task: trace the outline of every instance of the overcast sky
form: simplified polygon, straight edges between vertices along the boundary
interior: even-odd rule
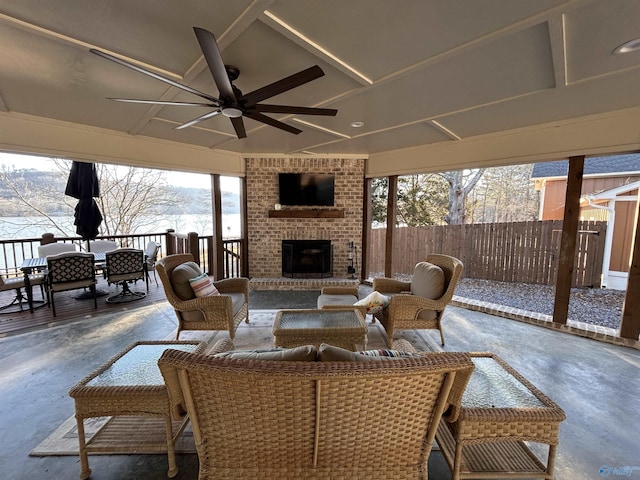
[[[53,163],[48,157],[34,156],[19,154],[0,152],[0,167],[5,166],[12,166],[16,168],[43,170],[53,170]],[[166,179],[169,185],[198,188],[210,188],[211,184],[210,176],[207,174],[201,174],[171,171],[173,172],[167,172]],[[221,186],[223,191],[239,192],[239,183],[236,178],[230,177],[221,177]]]

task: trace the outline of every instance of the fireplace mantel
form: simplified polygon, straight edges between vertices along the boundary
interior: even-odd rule
[[[268,211],[268,218],[344,218],[345,214],[344,209],[293,209],[277,210],[273,209]]]

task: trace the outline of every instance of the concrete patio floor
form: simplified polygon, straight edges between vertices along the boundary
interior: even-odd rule
[[[556,479],[588,479],[603,478],[599,471],[604,465],[614,468],[635,467],[626,478],[640,478],[640,416],[640,351],[613,345],[452,306],[446,314],[444,325],[447,351],[490,351],[499,355],[566,410],[567,418],[561,428],[556,470]],[[174,313],[165,301],[117,313],[102,314],[23,334],[0,339],[0,430],[3,444],[0,450],[0,470],[3,479],[79,479],[79,462],[76,456],[44,457],[29,457],[28,453],[74,412],[73,401],[68,395],[69,388],[108,359],[135,341],[164,338],[175,330]],[[166,478],[166,455],[132,455],[102,456],[92,455],[90,459],[93,480],[154,479]],[[293,292],[262,291],[252,293],[251,309],[314,308],[318,291]],[[197,479],[198,461],[195,454],[177,456],[179,472],[177,479]],[[450,474],[440,452],[433,452],[429,462],[431,480],[449,480]]]

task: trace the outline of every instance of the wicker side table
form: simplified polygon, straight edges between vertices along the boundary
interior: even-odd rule
[[[436,437],[439,446],[451,470],[453,480],[469,478],[528,478],[552,479],[560,424],[567,417],[561,408],[496,355],[489,353],[471,353],[475,369],[464,392],[460,408],[441,420]],[[525,442],[533,442],[549,445],[546,465],[534,454]]]
[[[88,462],[88,454],[114,450],[114,441],[127,452],[138,446],[135,442],[140,442],[140,450],[144,450],[142,443],[145,439],[141,439],[130,433],[126,438],[122,438],[126,422],[123,417],[157,417],[166,433],[166,442],[162,445],[150,445],[146,442],[144,447],[168,452],[168,477],[174,477],[177,473],[174,445],[176,440],[188,423],[188,416],[173,422],[168,394],[163,377],[157,365],[158,360],[164,351],[168,348],[200,353],[206,349],[206,344],[196,341],[147,341],[134,343],[77,384],[68,392],[75,402],[75,416],[77,421],[81,470],[80,479],[86,479],[92,474]],[[85,440],[84,422],[85,418],[104,417],[120,417],[112,419],[89,440]]]
[[[355,351],[360,344],[366,350],[367,336],[368,329],[362,314],[358,309],[329,309],[321,310],[309,309],[307,310],[282,310],[277,313],[273,327],[274,342],[275,346],[289,348],[304,345],[314,345],[318,347],[321,343],[325,343]]]

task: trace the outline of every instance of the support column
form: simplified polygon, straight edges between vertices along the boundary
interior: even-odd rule
[[[557,323],[566,324],[567,320],[571,288],[573,280],[575,251],[576,247],[579,218],[579,202],[581,193],[584,164],[584,156],[569,157],[569,169],[568,173],[563,224],[556,281],[553,321]]]
[[[369,178],[364,180],[363,199],[363,219],[362,238],[361,243],[362,247],[361,258],[360,281],[366,280],[369,276],[369,266],[368,262],[370,257],[371,220],[372,210],[371,187],[372,179]]]
[[[213,272],[211,272],[216,280],[224,279],[223,255],[222,226],[221,188],[220,185],[220,174],[211,174],[212,184],[212,189],[213,223],[213,243],[214,253]]]
[[[246,177],[242,177],[240,180],[240,194],[241,216],[241,256],[240,260],[241,264],[240,269],[242,277],[249,277],[249,265],[248,232],[248,225],[247,204],[248,200],[247,191],[247,184]]]
[[[629,273],[627,288],[623,310],[620,332],[621,337],[637,340],[640,334],[640,227],[640,188],[638,194],[638,201],[636,205],[635,235],[632,250],[632,256]]]
[[[385,277],[392,278],[393,276],[393,254],[395,234],[397,203],[397,184],[398,176],[389,176],[388,179],[387,218],[387,222],[385,248]]]

